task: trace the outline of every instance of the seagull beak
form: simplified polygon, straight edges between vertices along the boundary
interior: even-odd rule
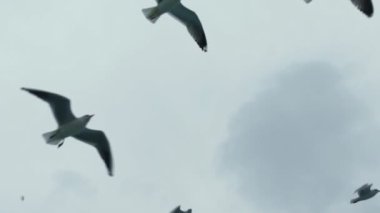
[[[92,114],[88,116],[92,117],[91,118],[95,115],[93,114]]]

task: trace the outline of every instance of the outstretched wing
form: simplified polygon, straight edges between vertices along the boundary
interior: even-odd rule
[[[181,213],[180,206],[178,206],[169,213]]]
[[[373,184],[369,184],[367,183],[361,186],[361,187],[356,190],[355,189],[355,193],[357,192],[359,196],[361,196],[368,193],[369,191],[370,193],[370,189],[372,185]]]
[[[82,131],[82,132],[74,136],[73,137],[84,142],[93,146],[97,149],[107,168],[109,176],[113,176],[113,160],[110,145],[106,136],[102,131],[97,130],[93,130],[86,128]]]
[[[25,88],[20,88],[32,94],[45,101],[49,104],[51,109],[58,124],[61,125],[76,119],[74,115],[71,110],[70,104],[70,100],[67,98],[63,96],[57,94],[44,91],[35,89]]]
[[[201,49],[206,52],[207,50],[207,42],[205,34],[201,23],[196,13],[183,6],[182,4],[177,4],[174,8],[170,10],[169,14],[170,14],[181,22],[187,27],[188,31]]]
[[[371,1],[372,0],[351,0],[354,5],[361,11],[369,17],[371,17],[373,14],[374,10],[373,5]]]

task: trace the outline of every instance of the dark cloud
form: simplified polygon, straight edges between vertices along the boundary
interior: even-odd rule
[[[344,84],[343,73],[328,64],[322,63],[311,63],[300,65],[294,65],[283,71],[277,78],[273,87],[268,89],[243,106],[231,123],[229,130],[229,138],[224,148],[223,162],[226,166],[227,171],[232,171],[239,176],[241,191],[254,206],[266,212],[326,212],[331,206],[343,203],[350,207],[348,203],[354,189],[352,183],[362,184],[357,182],[357,172],[368,172],[372,167],[362,168],[370,160],[363,156],[375,154],[374,148],[378,146],[368,134],[372,136],[376,135],[370,130],[371,118],[366,108],[350,91]]]

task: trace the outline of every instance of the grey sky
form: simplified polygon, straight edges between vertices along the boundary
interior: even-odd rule
[[[154,0],[132,1],[72,0],[66,1],[48,0],[17,0],[13,1],[0,1],[0,93],[3,100],[0,109],[3,147],[0,151],[0,166],[3,170],[0,185],[0,211],[17,213],[66,212],[168,212],[179,204],[196,212],[270,212],[275,207],[267,208],[274,202],[279,202],[285,212],[299,209],[280,200],[280,194],[269,194],[276,188],[264,193],[267,199],[257,198],[254,189],[263,179],[247,181],[258,162],[252,162],[248,175],[233,166],[245,156],[224,155],[231,138],[242,137],[231,151],[242,149],[247,135],[238,135],[233,129],[247,130],[258,121],[249,119],[240,124],[235,122],[247,107],[255,109],[267,123],[278,120],[269,107],[260,111],[253,103],[258,100],[262,108],[277,100],[264,100],[266,95],[280,95],[279,87],[293,93],[284,95],[296,103],[304,103],[305,96],[296,92],[307,86],[324,90],[319,100],[328,100],[324,109],[309,115],[319,116],[339,111],[333,136],[326,136],[327,127],[315,133],[315,140],[321,139],[324,143],[314,145],[321,150],[327,142],[322,139],[332,139],[340,135],[342,144],[347,139],[350,146],[334,159],[329,168],[330,173],[310,178],[319,188],[308,201],[303,195],[301,209],[311,208],[326,211],[344,210],[354,212],[377,210],[376,199],[356,206],[347,205],[353,190],[364,181],[373,181],[375,186],[379,175],[373,157],[360,158],[355,154],[350,154],[359,143],[368,144],[357,149],[362,154],[375,154],[377,149],[376,137],[379,124],[379,61],[380,49],[377,40],[380,36],[379,17],[375,10],[374,18],[368,19],[345,0],[330,1],[319,0],[307,5],[302,0],[286,1],[268,0],[212,1],[182,0],[185,5],[197,12],[202,22],[209,44],[207,53],[201,52],[184,27],[169,16],[163,17],[154,25],[145,19],[140,9],[156,4]],[[75,115],[96,114],[87,127],[103,130],[109,138],[115,161],[115,177],[108,177],[103,164],[95,149],[73,139],[68,139],[60,150],[45,144],[40,134],[54,129],[56,125],[47,104],[18,89],[23,86],[51,91],[70,97]],[[330,180],[339,181],[345,178],[332,167],[345,164],[341,168],[348,177],[337,185],[333,200],[328,202],[322,195],[324,185],[331,186]],[[323,69],[316,82],[298,66],[314,67],[309,70]],[[288,128],[294,129],[305,121],[303,115],[293,112],[296,116]],[[350,103],[344,106],[335,100],[336,95]],[[341,159],[352,155],[354,165]],[[301,85],[297,78],[309,80],[309,84]],[[273,130],[259,125],[254,127],[269,132]],[[273,169],[278,167],[274,160],[268,165]],[[316,153],[310,161],[315,163],[319,157]],[[284,143],[296,143],[285,137]],[[272,186],[282,190],[280,182]],[[25,195],[25,202],[20,201],[20,195]],[[266,138],[268,146],[274,142]],[[288,84],[295,86],[290,88],[282,86]],[[321,206],[327,202],[329,207]],[[267,159],[264,155],[260,161]],[[317,83],[325,82],[326,86]]]
[[[346,87],[342,73],[331,65],[322,63],[306,63],[306,64],[290,66],[277,76],[274,86],[257,96],[250,102],[244,105],[231,124],[230,135],[226,145],[225,161],[229,168],[240,175],[241,181],[240,187],[242,192],[248,196],[248,200],[254,205],[263,208],[265,212],[355,212],[348,202],[353,190],[364,181],[376,181],[378,174],[376,167],[380,162],[377,157],[377,150],[380,146],[375,142],[379,135],[374,130],[373,115]],[[374,209],[379,206],[375,200],[366,204]]]

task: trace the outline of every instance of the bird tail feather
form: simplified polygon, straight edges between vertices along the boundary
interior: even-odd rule
[[[350,201],[353,205],[353,203],[356,203],[360,200],[357,198],[353,199]]]
[[[155,23],[157,21],[161,14],[159,13],[159,9],[156,7],[152,7],[148,8],[142,9],[142,11],[144,15],[147,19],[153,23]]]
[[[47,143],[53,145],[57,145],[63,140],[61,139],[53,137],[57,134],[58,130],[54,130],[54,131],[47,132],[42,135],[44,139],[46,142]]]

